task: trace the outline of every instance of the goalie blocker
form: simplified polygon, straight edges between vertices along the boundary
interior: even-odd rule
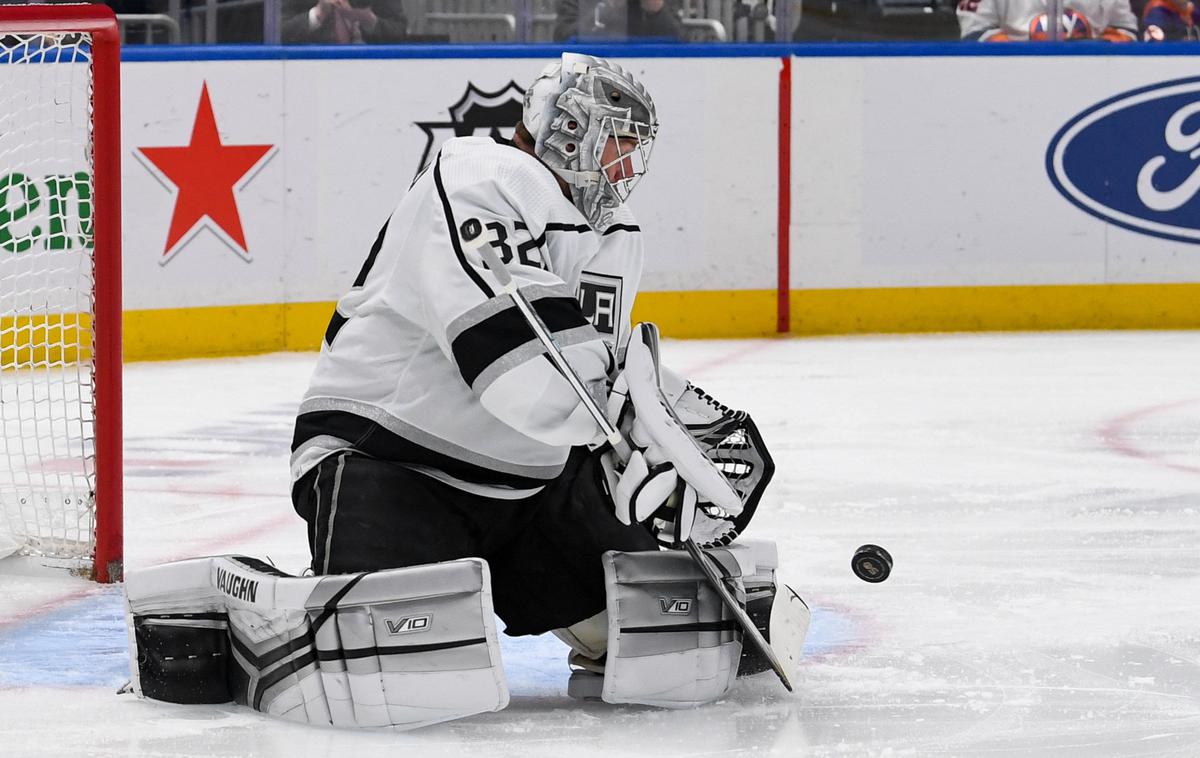
[[[474,558],[379,572],[294,578],[250,557],[226,556],[188,560],[128,573],[125,586],[133,689],[139,696],[179,703],[238,703],[286,720],[335,726],[412,728],[506,707],[509,697],[497,643],[487,562]]]

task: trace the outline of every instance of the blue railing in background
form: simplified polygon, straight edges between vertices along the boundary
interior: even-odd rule
[[[1002,57],[1105,56],[1172,56],[1200,54],[1200,46],[1189,43],[1131,44],[1118,45],[1102,42],[1076,42],[1021,44],[938,43],[825,43],[697,44],[675,43],[507,44],[470,45],[454,44],[357,45],[182,45],[130,46],[123,49],[122,60],[130,62],[219,60],[403,59],[555,58],[563,51],[582,52],[610,58],[651,58],[824,57],[957,57],[980,56]]]

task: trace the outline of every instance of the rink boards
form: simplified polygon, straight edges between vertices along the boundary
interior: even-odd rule
[[[1200,97],[1179,75],[1193,58],[1181,55],[1111,54],[1112,48],[1037,48],[984,56],[979,48],[903,45],[709,48],[642,46],[603,49],[642,78],[656,98],[662,127],[647,177],[632,200],[648,250],[637,318],[658,321],[669,336],[752,336],[788,329],[796,333],[1002,329],[1199,327],[1200,314],[1200,201],[1195,198],[1200,121],[1190,110]],[[519,114],[519,96],[555,51],[539,48],[409,48],[387,49],[129,48],[123,70],[126,355],[132,359],[317,348],[334,301],[351,283],[381,226],[424,161],[451,135],[509,133]],[[219,162],[237,165],[218,176],[203,167]]]

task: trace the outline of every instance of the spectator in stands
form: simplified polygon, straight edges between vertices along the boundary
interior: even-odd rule
[[[184,41],[207,42],[205,17],[206,5],[204,0],[181,0],[173,15],[170,0],[106,0],[105,4],[112,8],[119,18],[140,14],[159,14],[173,17],[180,25]],[[263,43],[263,8],[261,4],[218,2],[216,16],[215,39],[210,40],[221,43]],[[125,44],[133,44],[168,41],[166,26],[156,27],[145,22],[134,22],[126,27]]]
[[[1193,41],[1200,40],[1200,10],[1195,3],[1184,0],[1149,0],[1141,14],[1142,40],[1152,42],[1188,40]]]
[[[803,42],[951,40],[959,38],[958,24],[954,14],[954,3],[949,0],[902,0],[895,2],[876,0],[802,0],[799,17],[793,32],[792,41]]]
[[[164,12],[163,4],[154,0],[107,0],[103,4],[108,5],[116,14],[136,14],[159,13]],[[1,1],[0,4],[6,4]]]
[[[961,0],[957,11],[962,39],[994,42],[1020,40],[1043,41],[1049,39],[1045,0]],[[1130,0],[1064,0],[1057,35],[1062,40],[1104,40],[1114,42],[1131,42],[1137,40],[1137,20],[1130,6]]]
[[[675,40],[680,39],[681,29],[678,10],[670,0],[569,0],[558,0],[556,7],[555,40],[611,38],[647,38]]]
[[[399,0],[284,0],[283,11],[282,40],[286,43],[358,43],[381,44],[405,41],[407,24]]]
[[[681,28],[678,12],[668,6],[665,0],[638,0],[626,3],[627,14],[627,31],[629,36],[634,37],[668,39],[676,39],[680,37]]]

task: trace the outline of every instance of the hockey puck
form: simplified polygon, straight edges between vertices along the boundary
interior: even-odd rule
[[[866,544],[858,548],[853,555],[851,563],[852,570],[857,577],[869,583],[877,583],[885,581],[890,574],[893,564],[892,557],[885,549],[876,545]]]

